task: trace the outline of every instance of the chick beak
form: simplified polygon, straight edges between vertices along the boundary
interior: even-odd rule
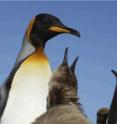
[[[64,25],[60,26],[52,26],[48,29],[51,31],[58,33],[68,33],[74,35],[78,37],[80,37],[80,32],[76,30],[71,28]]]

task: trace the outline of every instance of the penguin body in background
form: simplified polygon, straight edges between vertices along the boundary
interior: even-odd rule
[[[48,105],[48,109],[54,106],[59,105],[70,104],[72,103],[79,106],[77,107],[82,111],[81,105],[79,101],[78,92],[77,94],[78,88],[78,84],[77,79],[75,73],[75,69],[76,63],[78,59],[78,57],[76,57],[76,58],[71,66],[72,67],[69,67],[68,62],[68,49],[67,47],[64,54],[64,58],[62,63],[56,70],[52,75],[52,76],[49,82],[49,88],[48,103],[47,101]]]
[[[97,124],[106,124],[108,116],[109,110],[110,109],[104,107],[100,109],[97,111]]]
[[[112,70],[112,72],[116,78],[116,86],[113,97],[110,108],[108,116],[108,120],[107,124],[117,124],[117,72],[114,70]]]
[[[111,109],[105,108],[100,109],[97,113],[97,124],[107,124],[105,123],[110,124],[117,124],[117,72],[114,70],[112,70],[112,72],[116,78],[116,86],[113,97],[110,108]]]
[[[51,15],[47,14],[40,14],[33,18],[29,25],[29,26],[26,31],[23,41],[22,47],[15,64],[10,74],[5,82],[1,85],[0,90],[0,118],[1,116],[0,124],[28,124],[34,121],[36,117],[40,116],[40,115],[46,111],[46,99],[48,92],[48,82],[51,76],[51,70],[49,62],[47,57],[44,52],[44,48],[47,41],[57,35],[63,33],[68,33],[73,34],[80,37],[80,33],[77,31],[62,24],[60,20],[57,18]]]

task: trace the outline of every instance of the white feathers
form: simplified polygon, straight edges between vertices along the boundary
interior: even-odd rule
[[[31,57],[31,61],[25,62],[23,63],[17,71],[14,77],[11,87],[7,104],[5,110],[1,119],[1,123],[0,124],[29,124],[34,121],[37,117],[46,111],[46,100],[48,92],[48,81],[50,78],[51,74],[51,70],[47,60],[45,61],[38,60],[33,58],[33,62]]]

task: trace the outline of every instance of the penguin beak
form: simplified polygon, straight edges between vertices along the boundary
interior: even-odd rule
[[[68,27],[64,25],[60,26],[52,26],[48,29],[51,31],[58,33],[68,33],[74,35],[78,37],[80,37],[80,32],[72,28]]]

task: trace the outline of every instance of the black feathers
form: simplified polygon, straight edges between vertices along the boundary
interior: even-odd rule
[[[111,70],[114,75],[116,78],[117,80],[117,72],[115,70]]]
[[[79,57],[76,57],[76,58],[70,68],[70,70],[74,73],[75,73],[75,69],[76,65],[77,62]]]
[[[106,124],[108,116],[109,110],[109,109],[104,107],[104,108],[99,109],[97,112],[97,124]]]
[[[115,75],[116,79],[116,86],[113,97],[112,101],[109,112],[108,123],[106,124],[117,124],[117,72],[113,70],[112,69],[112,73]]]
[[[49,40],[57,35],[64,33],[68,33],[74,35],[78,37],[80,37],[80,32],[63,24],[58,18],[52,15],[48,14],[40,14],[36,16],[34,22],[32,26],[32,28],[29,34],[29,36],[28,36],[31,42],[35,48],[39,47],[43,47],[44,48],[47,41]],[[30,28],[29,29],[30,31]]]
[[[63,64],[68,65],[68,46],[65,50],[63,62]]]

